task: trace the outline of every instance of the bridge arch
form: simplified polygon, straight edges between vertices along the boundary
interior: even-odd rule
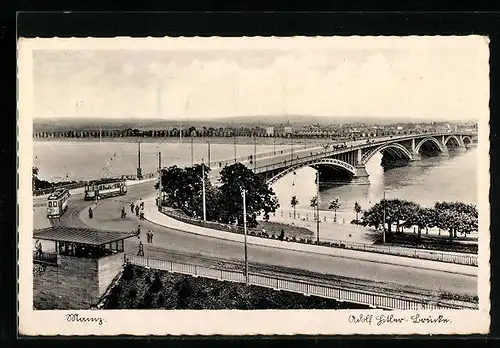
[[[444,145],[439,142],[436,138],[432,137],[427,137],[423,139],[415,146],[415,152],[418,153],[419,153],[421,146],[425,143],[430,142],[434,144],[438,147],[441,152],[446,152],[446,150],[444,147]]]
[[[287,168],[267,180],[267,182],[269,185],[274,183],[288,174],[294,171],[304,167],[311,166],[309,167],[322,165],[335,167],[344,169],[353,175],[356,175],[357,172],[355,167],[346,162],[337,159],[327,158],[323,158],[300,163],[295,165]]]
[[[447,146],[448,141],[452,139],[454,139],[458,145],[459,147],[461,144],[461,142],[459,138],[455,135],[451,135],[446,138],[445,139],[443,143],[444,146]]]
[[[472,144],[472,138],[469,136],[463,136],[462,138],[462,142],[465,144],[463,145],[468,144]],[[467,142],[466,140],[467,138]]]
[[[365,165],[376,153],[381,152],[387,150],[390,152],[398,154],[396,155],[401,155],[405,157],[410,160],[412,159],[412,156],[410,152],[407,148],[402,145],[398,143],[392,143],[388,144],[385,144],[378,147],[366,153],[366,154],[362,156],[361,160],[361,164]]]

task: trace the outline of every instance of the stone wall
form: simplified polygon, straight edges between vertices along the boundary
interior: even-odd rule
[[[116,254],[98,259],[82,258],[58,255],[57,265],[45,264],[47,265],[34,264],[33,292],[33,298],[35,309],[88,309],[97,304],[100,298],[114,278],[118,275],[122,267],[124,259],[123,253]]]
[[[113,280],[119,273],[123,267],[124,259],[124,253],[118,253],[113,255],[101,258],[98,261],[98,292],[99,296],[103,295],[110,284]]]
[[[88,309],[98,301],[98,260],[87,258],[80,258],[58,255],[58,261],[57,265],[46,265],[44,271],[39,271],[34,273],[33,295],[34,305],[36,309]]]

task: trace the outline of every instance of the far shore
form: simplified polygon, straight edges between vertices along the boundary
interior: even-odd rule
[[[100,139],[98,138],[33,138],[33,142],[76,142],[105,143],[109,142],[116,143],[135,143],[139,142],[144,143],[172,143],[177,144],[181,143],[180,139],[177,137],[164,137],[160,138],[144,137],[120,137],[116,138],[108,137]],[[314,144],[319,146],[336,141],[345,141],[343,140],[333,140],[330,138],[303,138],[299,139],[264,137],[255,137],[257,145],[291,145],[292,143],[297,147],[302,145],[309,147]],[[235,140],[237,145],[253,145],[253,137],[191,137],[182,137],[182,143],[188,144],[192,142],[196,144],[209,142],[213,144],[234,144]]]

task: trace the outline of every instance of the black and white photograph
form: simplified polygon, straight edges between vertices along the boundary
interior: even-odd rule
[[[489,332],[490,253],[489,248],[489,39],[479,36],[439,36],[379,37],[112,38],[18,39],[19,167],[19,330],[27,335],[300,334],[474,334]]]

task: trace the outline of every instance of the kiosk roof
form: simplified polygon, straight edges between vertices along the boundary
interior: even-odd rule
[[[33,234],[33,238],[36,239],[65,242],[71,242],[97,246],[122,240],[136,236],[133,232],[128,233],[124,232],[100,230],[85,228],[80,228],[60,226],[54,226],[42,229],[34,230]]]

